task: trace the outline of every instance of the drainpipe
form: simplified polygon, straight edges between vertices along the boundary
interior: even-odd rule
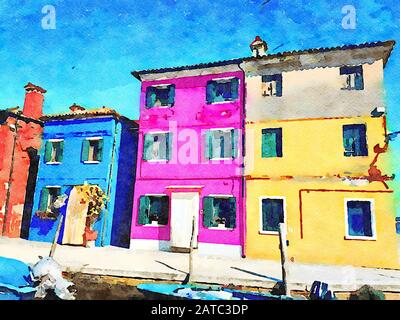
[[[115,118],[115,127],[113,139],[112,153],[111,158],[111,162],[108,177],[108,182],[106,194],[107,198],[107,200],[105,208],[103,224],[102,228],[101,245],[102,246],[104,246],[105,238],[107,223],[107,218],[109,210],[108,209],[110,193],[111,193],[112,175],[114,164],[115,152],[117,135],[118,125],[117,127],[118,122]]]
[[[242,108],[243,108],[242,112],[243,116],[242,121],[242,156],[243,162],[241,165],[241,185],[242,191],[241,189],[242,201],[242,242],[242,258],[246,258],[246,200],[246,183],[244,175],[244,169],[245,147],[245,129],[246,107],[245,109],[246,103],[246,99],[245,72],[241,66],[241,63],[238,64],[239,69],[243,72],[243,79],[242,102]]]
[[[7,223],[8,213],[10,201],[12,182],[12,178],[14,169],[16,145],[18,136],[18,120],[17,118],[14,124],[15,126],[15,132],[14,136],[12,153],[11,158],[11,163],[8,181],[8,186],[6,196],[5,208],[3,222],[2,232],[2,236],[4,236],[7,230]]]

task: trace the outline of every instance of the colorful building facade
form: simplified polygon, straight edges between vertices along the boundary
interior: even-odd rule
[[[68,113],[62,114],[48,115],[42,118],[44,122],[43,142],[40,154],[40,162],[32,215],[29,233],[29,240],[52,242],[56,235],[56,231],[62,216],[63,219],[57,243],[73,245],[90,245],[94,241],[96,246],[112,246],[129,247],[132,206],[132,197],[135,178],[137,141],[137,124],[106,107],[92,110],[87,110],[81,106],[73,105]],[[106,203],[98,217],[92,215],[100,197]]]
[[[244,247],[245,231],[244,196],[242,158],[242,131],[244,118],[243,109],[244,96],[243,85],[244,81],[243,74],[239,67],[240,59],[222,62],[183,67],[133,72],[134,76],[142,82],[140,104],[138,164],[134,198],[131,237],[131,248],[157,250],[188,251],[193,233],[193,245],[201,253],[242,256]]]
[[[25,99],[22,111],[18,107],[2,110],[0,112],[0,235],[14,238],[19,237],[26,237],[29,226],[29,222],[32,208],[32,201],[36,179],[38,163],[38,151],[41,145],[41,136],[43,124],[39,119],[42,114],[45,90],[38,86],[28,83],[25,87]]]
[[[396,233],[393,190],[388,187],[393,174],[388,161],[389,146],[387,136],[384,90],[384,69],[394,45],[393,41],[371,43],[362,45],[274,54],[267,55],[266,43],[257,38],[253,46],[262,47],[253,57],[244,59],[242,66],[246,75],[246,157],[245,161],[247,222],[246,257],[280,260],[278,229],[281,222],[286,226],[288,245],[288,258],[293,262],[389,268],[399,268]]]

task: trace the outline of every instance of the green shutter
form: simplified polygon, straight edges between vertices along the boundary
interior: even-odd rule
[[[101,139],[99,140],[98,141],[97,157],[97,161],[101,162],[103,157],[103,149],[104,141],[105,140]]]
[[[172,138],[173,136],[172,132],[168,132],[170,133],[167,133],[165,138],[166,140],[166,158],[167,160],[171,160],[172,158],[173,142]]]
[[[210,140],[211,132],[212,131],[208,130],[203,133],[204,151],[204,155],[205,159],[210,159],[212,154],[212,145],[210,145]]]
[[[236,199],[235,197],[231,197],[230,199],[229,197],[230,207],[230,215],[229,224],[225,226],[228,228],[232,228],[232,229],[236,227]]]
[[[90,144],[89,140],[85,139],[82,144],[81,159],[83,162],[86,161],[88,161],[89,149]]]
[[[64,147],[64,141],[61,141],[57,143],[57,150],[56,157],[56,161],[61,163],[63,159]]]
[[[48,204],[49,192],[48,188],[42,188],[40,200],[39,209],[41,211],[46,211],[48,207]]]
[[[144,134],[144,139],[143,156],[143,160],[148,160],[152,159],[151,155],[149,154],[150,148],[151,148],[154,141],[154,138],[152,134]]]
[[[277,148],[276,133],[267,130],[263,130],[262,133],[262,157],[264,158],[273,157],[277,157]]]
[[[238,129],[234,129],[231,131],[232,141],[232,157],[233,159],[237,158],[238,154],[238,149],[239,143],[238,134],[239,130]]]
[[[214,214],[213,216],[213,202],[214,198],[212,197],[207,196],[203,198],[203,226],[208,228],[213,226],[214,222],[213,221]]]
[[[150,198],[147,196],[141,196],[139,202],[140,203],[139,208],[138,220],[138,224],[143,225],[145,225],[149,223],[148,210],[149,212],[150,206]]]
[[[46,163],[51,161],[52,147],[52,142],[48,141],[46,141],[45,148],[45,161]]]

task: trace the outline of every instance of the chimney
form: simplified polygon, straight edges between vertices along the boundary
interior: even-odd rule
[[[81,106],[76,104],[75,102],[73,105],[69,107],[70,111],[74,113],[77,112],[86,110],[85,109],[85,108]]]
[[[23,115],[27,117],[38,119],[43,115],[43,110],[44,94],[47,92],[44,89],[29,82],[28,84],[24,86],[25,90],[25,98],[23,110]]]
[[[250,47],[252,51],[253,57],[259,57],[267,55],[268,46],[266,42],[261,39],[260,36],[256,36],[254,40],[250,45]]]

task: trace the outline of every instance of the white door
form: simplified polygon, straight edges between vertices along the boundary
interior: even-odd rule
[[[177,248],[190,248],[190,243],[192,235],[192,229],[193,221],[195,222],[194,227],[193,246],[197,247],[198,224],[199,204],[199,194],[190,192],[186,193],[181,192],[177,193],[172,193],[171,202],[171,227],[170,246]]]
[[[83,237],[85,230],[86,220],[88,209],[88,203],[81,201],[82,199],[78,192],[77,188],[75,186],[71,191],[68,201],[66,212],[64,231],[62,242],[62,244],[83,245]]]

